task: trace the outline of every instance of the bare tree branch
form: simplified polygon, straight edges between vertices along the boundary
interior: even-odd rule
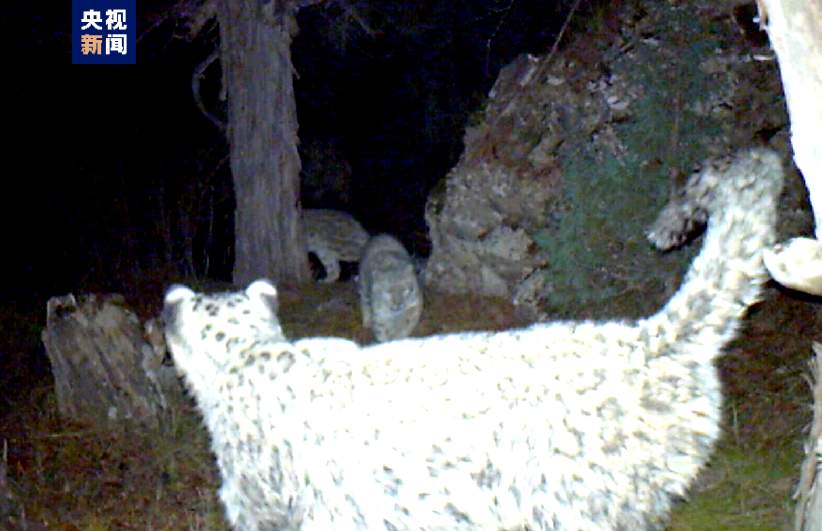
[[[198,108],[204,116],[222,132],[227,128],[225,122],[209,111],[203,103],[200,91],[201,80],[204,76],[205,70],[214,62],[219,58],[220,54],[219,50],[215,50],[202,62],[195,68],[192,75],[191,86],[193,98]]]

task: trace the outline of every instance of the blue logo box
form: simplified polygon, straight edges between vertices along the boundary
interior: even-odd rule
[[[136,0],[72,0],[72,63],[77,64],[136,64]]]

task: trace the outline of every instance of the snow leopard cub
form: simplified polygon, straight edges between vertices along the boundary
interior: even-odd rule
[[[386,234],[382,234],[372,238],[368,243],[360,261],[359,288],[364,327],[371,329],[377,340],[381,342],[408,337],[418,323],[422,312],[423,300],[422,292],[412,260],[403,245],[392,236]]]
[[[346,212],[327,209],[302,209],[302,224],[306,239],[307,252],[315,254],[325,270],[326,274],[322,282],[329,283],[337,281],[340,275],[340,262],[358,262],[370,235],[355,218]]]

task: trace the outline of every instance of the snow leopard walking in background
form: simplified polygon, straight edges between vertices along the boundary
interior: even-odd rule
[[[423,295],[413,262],[405,248],[398,240],[386,233],[372,237],[366,246],[360,261],[358,286],[360,295],[363,326],[372,330],[378,342],[405,338],[412,332],[419,322],[423,307]]]
[[[352,215],[342,211],[327,209],[303,209],[301,213],[301,220],[306,239],[307,252],[315,255],[325,270],[325,276],[320,282],[327,283],[332,283],[338,281],[341,271],[340,262],[357,262],[360,258],[364,248],[369,238],[369,234]]]
[[[680,289],[656,315],[636,321],[537,323],[526,328],[493,333],[465,333],[400,340],[364,347],[343,339],[319,338],[288,342],[276,317],[276,288],[266,281],[256,281],[243,292],[215,295],[197,294],[182,285],[169,288],[165,302],[166,337],[175,361],[197,401],[211,435],[223,481],[220,493],[230,523],[237,530],[485,530],[658,529],[664,527],[673,501],[683,496],[710,455],[719,435],[722,397],[715,361],[734,334],[747,307],[756,302],[767,276],[761,260],[762,249],[773,244],[777,202],[783,174],[779,157],[771,151],[755,148],[719,164],[708,164],[667,207],[648,235],[663,250],[684,240],[685,234],[708,217],[708,228],[700,254],[694,260]]]

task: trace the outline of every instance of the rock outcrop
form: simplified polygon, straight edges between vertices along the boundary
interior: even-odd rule
[[[509,297],[531,318],[568,315],[597,317],[610,314],[639,315],[652,310],[674,290],[693,251],[660,256],[645,241],[644,232],[670,194],[706,158],[763,142],[783,152],[788,161],[787,120],[778,72],[765,36],[751,21],[756,12],[754,7],[704,1],[686,4],[639,1],[585,22],[600,27],[583,31],[551,56],[522,56],[502,70],[477,120],[466,128],[464,153],[456,166],[429,196],[425,214],[433,246],[426,272],[426,283],[450,294],[470,292]],[[801,183],[792,172],[783,207],[782,222],[801,232],[808,222]]]

